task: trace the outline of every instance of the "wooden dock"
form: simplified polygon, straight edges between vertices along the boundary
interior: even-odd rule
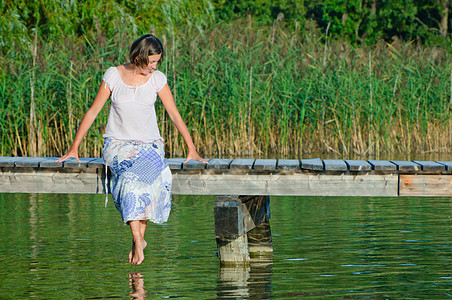
[[[270,196],[357,196],[390,197],[405,196],[452,197],[452,161],[406,161],[315,159],[210,159],[208,164],[193,161],[183,164],[184,158],[166,159],[173,175],[172,194],[197,195],[217,195],[214,205],[215,227],[215,236],[219,251],[220,262],[224,265],[250,264],[250,256],[271,254],[273,250],[270,227]],[[63,162],[55,162],[56,158],[42,157],[0,157],[0,193],[62,193],[105,194],[109,173],[101,158],[82,158],[80,163],[73,159]]]
[[[183,165],[184,158],[166,159],[173,173],[173,193],[191,195],[266,195],[319,196],[373,196],[378,197],[417,196],[452,197],[452,161],[404,161],[317,159],[303,159],[299,160],[287,159],[211,159],[207,165],[193,160]],[[71,160],[61,163],[54,162],[56,158],[40,157],[0,157],[0,193],[68,193],[101,194],[105,193],[105,167],[102,158],[83,158],[81,163]]]

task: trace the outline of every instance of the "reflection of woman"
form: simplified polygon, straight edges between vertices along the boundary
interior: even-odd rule
[[[144,282],[143,277],[140,273],[134,272],[129,274],[129,282],[132,289],[130,296],[131,296],[131,299],[145,299],[146,297],[146,291],[144,288]]]
[[[178,111],[164,74],[156,69],[164,55],[162,44],[155,36],[149,34],[141,37],[132,44],[130,51],[130,62],[116,67],[109,68],[105,73],[101,85],[92,105],[85,115],[82,121],[69,151],[57,161],[62,161],[74,156],[79,161],[78,148],[84,136],[106,102],[110,97],[112,101],[106,130],[103,156],[106,163],[112,171],[112,194],[116,208],[120,211],[124,223],[130,225],[133,238],[132,247],[129,256],[129,262],[136,265],[141,264],[144,259],[143,251],[147,244],[144,238],[145,231],[148,220],[157,223],[167,222],[171,206],[171,173],[168,166],[164,161],[163,138],[160,136],[154,106],[158,94],[171,119],[181,134],[188,148],[188,155],[186,161],[193,159],[206,163],[207,162],[198,155],[188,130]]]

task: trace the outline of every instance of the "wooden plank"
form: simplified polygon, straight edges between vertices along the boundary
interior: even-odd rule
[[[413,172],[420,171],[421,169],[420,165],[417,164],[411,161],[398,161],[391,160],[390,162],[394,163],[397,167],[398,170],[404,172]]]
[[[171,170],[181,170],[182,168],[182,163],[187,159],[185,158],[170,158],[166,159],[166,161],[169,166]]]
[[[86,168],[88,167],[88,163],[94,159],[92,158],[82,158],[84,157],[80,158],[80,162],[79,162],[74,158],[70,158],[64,161],[63,163],[63,167],[66,168]]]
[[[254,169],[257,170],[273,171],[276,170],[276,166],[277,160],[275,159],[256,159],[255,163],[254,164]]]
[[[235,159],[231,162],[230,167],[230,169],[236,169],[249,170],[253,168],[253,165],[255,160],[253,159]]]
[[[182,164],[182,168],[186,170],[198,170],[205,169],[207,164],[202,162],[191,159],[187,162]],[[206,159],[206,161],[209,161],[209,159]]]
[[[369,164],[371,165],[373,170],[377,171],[381,171],[385,172],[390,171],[395,171],[397,170],[397,166],[389,161],[383,160],[368,160]]]
[[[324,170],[324,166],[320,158],[315,158],[313,159],[301,159],[300,164],[301,162],[301,167],[302,169],[318,171],[322,171]]]
[[[367,161],[363,160],[345,160],[346,165],[347,164],[350,171],[369,171],[373,168],[372,167]]]
[[[64,193],[87,194],[104,194],[104,190],[105,175],[102,170],[90,168],[83,170],[83,172],[66,172],[71,169],[61,168],[57,169],[46,168],[36,172],[36,168],[29,172],[5,172],[0,169],[0,192],[5,193]]]
[[[230,159],[212,159],[207,166],[207,169],[229,169],[230,164],[234,160]]]
[[[420,165],[422,170],[425,171],[434,171],[439,172],[444,171],[446,170],[446,166],[442,164],[437,163],[432,161],[412,161],[415,163]]]
[[[400,196],[422,196],[441,197],[439,196],[448,197],[452,197],[452,176],[448,175],[420,175],[400,174]]]
[[[177,194],[210,195],[231,194],[231,187],[234,187],[234,192],[243,195],[283,195],[306,196],[398,196],[398,174],[366,175],[334,175],[306,173],[279,175],[271,174],[245,174],[241,175],[227,174],[214,175],[202,174],[180,174],[173,174],[173,192]],[[52,193],[103,193],[103,180],[105,173],[103,169],[88,168],[81,172],[70,172],[71,168],[53,169],[40,169],[29,172],[12,172],[8,167],[5,171],[0,169],[0,192],[29,192]],[[90,170],[96,170],[100,174],[89,175]]]
[[[343,160],[337,159],[324,159],[323,162],[325,167],[325,171],[347,171],[348,169],[347,165]]]
[[[14,167],[15,165],[16,158],[14,157],[0,157],[0,167]]]
[[[18,168],[30,167],[34,168],[38,168],[40,162],[45,160],[47,158],[43,157],[18,157],[15,163],[15,167]]]
[[[105,167],[105,163],[103,159],[104,158],[94,158],[88,162],[88,168],[96,168],[101,169]]]
[[[436,161],[437,163],[442,164],[446,166],[446,170],[448,171],[452,171],[452,161]]]
[[[193,195],[220,195],[231,194],[232,190],[234,194],[245,195],[262,195],[325,196],[398,196],[398,175],[391,173],[387,174],[375,175],[363,173],[353,174],[341,174],[341,176],[321,173],[320,174],[312,173],[286,174],[282,175],[278,174],[245,174],[241,175],[231,174],[200,174],[174,173],[173,180],[172,190],[174,194]]]
[[[300,161],[297,159],[279,159],[277,163],[277,169],[282,170],[299,170],[300,168]]]
[[[43,160],[39,163],[39,167],[42,168],[61,168],[63,167],[63,163],[61,162],[57,162],[55,161],[59,158],[54,157],[50,157],[48,158]]]

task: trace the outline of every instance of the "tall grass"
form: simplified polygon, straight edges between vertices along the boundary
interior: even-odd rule
[[[452,130],[451,83],[452,61],[449,49],[420,47],[414,43],[382,42],[367,48],[355,48],[344,42],[326,39],[314,29],[308,30],[290,29],[278,21],[272,26],[265,27],[254,25],[252,18],[228,24],[217,24],[205,30],[194,30],[187,27],[185,31],[170,29],[155,33],[163,40],[167,55],[160,69],[166,73],[178,107],[192,134],[195,143],[204,156],[302,157],[314,152],[329,152],[341,157],[378,156],[384,153],[444,152],[450,154],[452,147]],[[127,61],[127,45],[137,37],[124,34],[120,40],[99,35],[83,40],[69,36],[62,42],[45,42],[38,34],[35,66],[30,51],[18,52],[16,57],[1,57],[0,112],[0,155],[28,155],[59,156],[68,149],[82,116],[90,105],[98,89],[103,73],[107,68]],[[79,149],[82,156],[100,156],[102,148],[102,139],[109,108],[105,106]],[[157,109],[168,155],[183,156],[185,149],[183,141],[159,104]],[[33,117],[30,110],[32,91],[35,107]]]

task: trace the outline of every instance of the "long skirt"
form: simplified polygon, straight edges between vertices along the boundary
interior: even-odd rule
[[[167,221],[171,210],[171,189],[172,181],[171,172],[168,165],[164,160],[164,149],[162,141],[146,142],[117,140],[110,138],[106,138],[104,144],[103,157],[105,162],[109,166],[112,173],[110,185],[115,206],[121,214],[124,224],[128,224],[129,221],[136,220],[149,220],[155,223],[163,223]]]

